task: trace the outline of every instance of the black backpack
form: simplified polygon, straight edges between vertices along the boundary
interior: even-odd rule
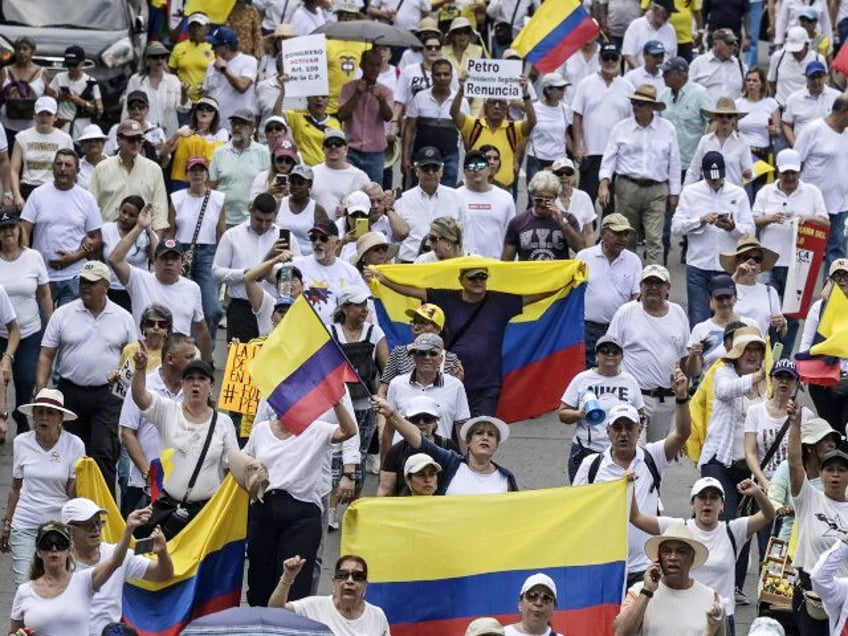
[[[358,342],[350,343],[340,343],[335,325],[331,325],[331,330],[333,337],[339,344],[359,377],[360,382],[346,383],[353,400],[368,398],[374,392],[374,381],[377,375],[377,369],[374,357],[374,344],[370,341],[374,325],[370,325],[363,340]]]
[[[650,453],[644,450],[644,460],[647,467],[652,476],[653,480],[650,492],[656,490],[658,495],[661,481],[661,476],[654,459]],[[589,484],[594,483],[597,474],[602,460],[602,453],[596,453],[589,468],[587,479]]]

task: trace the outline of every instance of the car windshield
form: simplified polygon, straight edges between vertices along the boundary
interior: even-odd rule
[[[127,26],[127,15],[125,9],[125,3],[111,0],[0,0],[1,13],[0,22],[35,27],[58,27],[103,30],[124,30]]]

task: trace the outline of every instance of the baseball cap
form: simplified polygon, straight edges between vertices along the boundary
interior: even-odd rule
[[[118,126],[116,133],[119,136],[138,136],[143,135],[144,131],[140,123],[133,119],[124,119]]]
[[[596,341],[595,348],[596,353],[602,345],[607,344],[611,344],[616,347],[621,351],[623,351],[623,347],[620,341],[616,337],[606,334],[600,338]]]
[[[78,497],[70,500],[65,503],[61,510],[61,520],[63,524],[88,521],[96,515],[108,513],[107,511],[88,498]]]
[[[0,228],[9,226],[16,225],[20,222],[20,212],[13,208],[4,208],[0,213]]]
[[[436,349],[443,350],[444,348],[444,342],[442,338],[436,334],[429,333],[425,333],[417,336],[413,343],[407,346],[408,351],[417,350],[427,351]]]
[[[229,121],[236,120],[241,120],[252,124],[255,123],[255,115],[254,111],[248,108],[239,108],[234,111],[228,118]]]
[[[155,251],[155,259],[167,253],[175,253],[182,256],[184,250],[179,242],[173,239],[166,239],[159,242]]]
[[[840,450],[836,449],[827,453],[822,459],[820,465],[822,469],[828,464],[834,461],[840,461],[848,467],[848,454]]]
[[[791,148],[787,148],[778,152],[776,159],[776,165],[779,172],[789,171],[800,172],[801,168],[801,161],[799,153],[795,150]]]
[[[569,82],[567,80],[557,73],[548,73],[543,76],[541,80],[540,87],[541,90],[550,87],[562,88],[568,86]]]
[[[235,31],[227,27],[219,26],[206,38],[206,41],[214,47],[222,45],[238,46],[238,37]]]
[[[329,236],[339,236],[339,231],[337,225],[333,221],[326,219],[316,222],[310,230],[310,233],[315,232]]]
[[[85,60],[85,53],[83,48],[77,45],[71,45],[64,50],[64,65],[66,67],[77,64]]]
[[[298,176],[308,181],[312,181],[314,177],[312,169],[308,166],[304,164],[298,164],[294,166],[288,176]]]
[[[420,166],[429,165],[442,165],[443,162],[441,152],[436,148],[432,146],[425,146],[418,150],[415,155],[414,158],[415,163]]]
[[[625,419],[637,425],[641,425],[641,419],[638,411],[633,405],[626,403],[618,403],[607,411],[607,417],[605,423],[608,427],[620,419]]]
[[[210,23],[209,17],[203,12],[195,12],[190,14],[187,21],[188,25],[194,24],[198,24],[202,26]]]
[[[599,55],[601,58],[613,56],[618,57],[620,56],[620,51],[618,46],[612,42],[608,41],[601,44],[599,50]]]
[[[684,73],[688,73],[689,67],[688,63],[683,57],[675,57],[668,60],[662,65],[661,69],[664,74],[673,71],[679,71]]]
[[[827,73],[827,69],[821,61],[817,60],[813,60],[806,65],[804,73],[808,77],[818,73],[825,74]]]
[[[726,43],[730,44],[734,44],[738,43],[738,39],[735,33],[729,28],[721,28],[713,32],[712,36],[713,40],[719,40]]]
[[[798,380],[799,376],[797,370],[795,361],[787,358],[782,358],[775,362],[770,372],[770,376],[775,376],[780,374],[789,375]]]
[[[784,44],[784,50],[791,53],[800,52],[810,40],[806,30],[800,26],[794,26],[788,30]]]
[[[337,295],[337,301],[338,307],[348,303],[357,304],[367,301],[372,296],[369,289],[359,285],[352,285],[341,290]]]
[[[665,55],[666,51],[664,45],[661,41],[657,40],[648,40],[643,47],[643,52],[648,53],[654,55]]]
[[[725,176],[725,162],[722,154],[717,151],[710,151],[705,153],[702,159],[702,171],[705,179],[723,179]]]
[[[276,115],[271,115],[262,123],[263,129],[271,123],[277,123],[283,126],[284,131],[288,131],[288,126],[286,121],[283,117]]]
[[[204,156],[194,155],[189,157],[186,161],[186,168],[187,172],[196,166],[201,165],[205,168],[208,168],[209,164],[208,160]]]
[[[633,231],[633,228],[626,217],[620,213],[613,213],[604,217],[601,225],[602,229],[608,229],[614,232]]]
[[[69,528],[64,524],[56,521],[49,521],[39,526],[37,531],[36,546],[41,542],[43,538],[52,533],[58,534],[64,538],[70,543],[71,540]]]
[[[708,488],[713,488],[719,491],[720,494],[723,500],[726,494],[720,481],[713,477],[702,477],[694,483],[690,491],[690,500]]]
[[[555,160],[551,166],[551,171],[555,173],[561,170],[568,168],[572,170],[576,169],[574,164],[572,160],[567,157],[562,157]]]
[[[364,213],[366,216],[370,214],[371,208],[371,204],[369,196],[365,192],[359,191],[355,191],[348,195],[345,200],[345,207],[347,214],[353,215],[355,213]]]
[[[194,359],[186,365],[182,373],[182,378],[184,379],[195,373],[199,373],[214,381],[214,371],[211,365],[206,361],[199,359]]]
[[[100,261],[87,261],[80,271],[79,276],[81,278],[91,282],[95,282],[103,280],[107,282],[111,280],[111,274],[107,265]]]
[[[667,283],[671,282],[669,270],[663,266],[656,264],[651,264],[644,267],[641,274],[640,281],[643,281],[649,278],[657,278]]]
[[[288,307],[294,304],[295,300],[293,297],[286,295],[277,298],[274,305],[274,310],[282,307]]]
[[[405,313],[410,318],[420,317],[437,325],[440,330],[443,329],[445,322],[445,315],[442,309],[437,305],[430,303],[422,303],[417,309],[407,309]]]
[[[439,407],[437,402],[431,396],[423,395],[417,395],[411,399],[404,410],[404,416],[408,418],[423,414],[438,418],[440,417]]]
[[[498,620],[492,617],[481,617],[472,621],[467,628],[464,636],[503,636],[505,632],[504,628]]]
[[[477,163],[488,163],[484,153],[479,150],[472,150],[467,152],[464,158],[463,162],[463,166],[467,168],[471,165]]]
[[[802,423],[801,428],[801,443],[810,445],[815,444],[829,435],[835,435],[841,439],[839,432],[833,429],[827,421],[820,417],[812,418]]]
[[[543,573],[536,573],[529,576],[524,582],[520,590],[520,596],[522,596],[531,589],[537,586],[542,586],[548,589],[553,594],[555,601],[557,596],[557,589],[553,580],[547,575]]]
[[[404,465],[404,475],[415,474],[422,470],[426,467],[431,465],[435,467],[437,472],[441,472],[442,468],[441,465],[428,455],[424,453],[416,453],[408,457]]]
[[[34,106],[34,113],[48,112],[55,115],[58,109],[57,101],[52,97],[48,95],[43,95],[36,100]]]
[[[276,141],[273,148],[273,154],[275,158],[277,157],[286,156],[296,161],[298,158],[297,154],[298,152],[298,148],[295,142],[287,136]]]
[[[804,19],[811,21],[818,21],[819,15],[817,9],[811,6],[805,6],[799,11],[797,15],[799,20]]]
[[[714,276],[709,282],[708,286],[710,297],[725,296],[732,295],[737,297],[737,289],[734,281],[730,275],[722,273]]]
[[[840,258],[833,261],[830,266],[828,273],[828,277],[832,276],[838,271],[844,271],[848,272],[848,258]]]
[[[332,139],[338,139],[346,143],[347,143],[346,136],[343,131],[329,128],[324,131],[323,142],[326,142]]]

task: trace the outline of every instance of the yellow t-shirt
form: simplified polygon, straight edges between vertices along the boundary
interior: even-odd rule
[[[511,186],[515,179],[514,163],[515,159],[515,153],[510,144],[507,132],[509,125],[513,125],[515,132],[515,147],[519,148],[526,138],[522,130],[522,122],[516,121],[504,120],[499,127],[493,130],[486,123],[484,118],[477,119],[466,116],[460,131],[467,149],[474,149],[478,148],[483,145],[493,145],[499,149],[501,157],[500,169],[494,176],[495,181],[504,186]],[[474,125],[478,120],[482,125],[482,130],[473,145],[469,148],[469,139]]]
[[[669,18],[669,22],[675,30],[677,37],[678,44],[686,44],[693,43],[693,31],[692,27],[693,21],[692,11],[700,11],[702,6],[702,0],[675,0],[674,5],[677,11],[672,13]],[[640,5],[644,12],[651,6],[651,0],[642,0]]]
[[[291,110],[284,113],[290,128],[291,134],[297,144],[304,163],[310,167],[324,161],[323,146],[323,131],[307,120],[308,110]],[[323,124],[328,128],[342,130],[341,122],[334,116],[330,115]]]
[[[362,52],[371,47],[368,43],[328,39],[326,42],[327,48],[329,94],[329,103],[327,113],[337,113],[340,93],[344,84],[353,79],[359,66]]]
[[[225,141],[207,140],[196,134],[185,137],[179,137],[173,154],[172,165],[172,179],[182,181],[187,181],[186,166],[186,162],[189,157],[196,156],[204,156],[211,164],[212,156],[216,148],[224,144]]]
[[[172,51],[167,64],[176,73],[180,80],[189,84],[189,97],[193,103],[201,96],[199,92],[204,80],[207,67],[214,59],[214,52],[211,44],[205,42],[197,44],[189,40],[184,40],[176,45]]]

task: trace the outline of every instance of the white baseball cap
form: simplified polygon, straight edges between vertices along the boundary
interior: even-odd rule
[[[800,26],[794,26],[788,30],[784,45],[784,50],[791,53],[800,52],[810,40],[806,30]]]
[[[87,498],[79,497],[70,500],[64,504],[61,510],[61,520],[63,524],[69,524],[75,522],[83,522],[92,519],[95,515],[106,514],[106,510],[98,505],[93,501]]]
[[[55,115],[57,113],[58,107],[57,101],[52,97],[48,95],[43,95],[36,100],[34,106],[34,113],[48,112]]]

